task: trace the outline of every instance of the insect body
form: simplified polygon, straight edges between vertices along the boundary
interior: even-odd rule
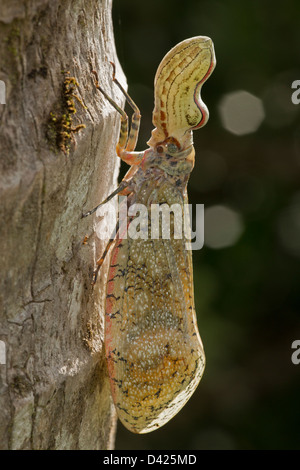
[[[110,241],[104,253],[97,263],[94,281],[106,254],[112,245],[107,287],[105,333],[105,348],[112,395],[120,420],[131,432],[144,433],[152,431],[164,425],[183,407],[199,383],[205,367],[205,356],[197,325],[194,303],[192,262],[191,251],[187,249],[187,236],[183,234],[182,238],[175,237],[176,222],[174,214],[170,215],[170,238],[153,237],[151,223],[154,209],[164,204],[179,207],[182,214],[187,201],[187,183],[194,164],[194,149],[192,141],[192,131],[204,125],[208,118],[208,112],[200,96],[201,86],[213,71],[215,64],[213,43],[209,38],[199,36],[181,42],[166,55],[159,66],[155,78],[155,106],[152,118],[155,128],[149,141],[149,148],[143,152],[134,152],[137,139],[140,119],[139,110],[115,78],[115,82],[125,95],[129,105],[134,109],[131,128],[128,134],[128,117],[100,87],[96,75],[96,85],[121,115],[121,127],[117,153],[120,158],[132,166],[117,189],[104,202],[119,193],[127,196],[127,208],[139,203],[148,209],[147,237],[133,239],[126,235],[135,215],[128,216],[125,223],[118,225],[116,238]]]

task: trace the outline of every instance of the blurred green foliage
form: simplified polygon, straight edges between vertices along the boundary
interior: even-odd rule
[[[113,15],[118,56],[128,80],[129,92],[140,108],[143,117],[138,149],[144,149],[152,129],[153,81],[158,64],[169,49],[182,40],[197,35],[207,35],[214,40],[218,66],[203,88],[202,96],[210,111],[210,119],[206,127],[194,133],[196,164],[189,183],[189,198],[192,203],[204,203],[206,207],[222,205],[232,208],[242,218],[244,231],[234,246],[221,249],[204,248],[193,253],[196,308],[199,328],[207,358],[207,367],[199,387],[185,408],[163,428],[147,435],[134,435],[118,424],[116,449],[300,449],[299,411],[300,367],[291,362],[291,343],[300,337],[300,297],[299,292],[300,270],[300,107],[291,103],[291,83],[300,78],[300,52],[299,4],[298,0],[287,0],[279,5],[269,2],[228,0],[224,2],[211,0],[153,0],[149,2],[114,0]],[[261,99],[265,110],[265,119],[257,131],[243,136],[236,136],[223,128],[218,109],[221,97],[234,90],[246,90]]]

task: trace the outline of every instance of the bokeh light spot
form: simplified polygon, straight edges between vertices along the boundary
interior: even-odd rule
[[[242,234],[244,227],[241,216],[235,211],[227,207],[216,205],[218,206],[213,206],[205,210],[204,222],[205,240],[205,245],[210,248],[217,249],[228,247],[234,245]]]
[[[219,104],[219,111],[223,127],[230,132],[237,135],[243,135],[255,132],[263,121],[265,114],[262,101],[257,97],[247,91],[241,90],[224,95]]]

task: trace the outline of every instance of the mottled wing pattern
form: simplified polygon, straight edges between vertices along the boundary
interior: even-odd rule
[[[144,433],[152,431],[169,421],[185,404],[197,386],[204,371],[205,357],[197,326],[194,305],[191,251],[187,251],[185,238],[174,239],[171,227],[171,239],[117,239],[112,252],[107,285],[107,291],[105,345],[113,399],[120,419],[127,428],[136,433]],[[183,209],[184,198],[179,190],[166,181],[160,187],[148,192],[148,204],[163,201],[170,204],[179,203]],[[136,201],[142,198],[137,193]]]

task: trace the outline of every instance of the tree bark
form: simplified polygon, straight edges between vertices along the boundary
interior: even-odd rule
[[[107,261],[101,272],[95,288],[91,287],[91,273],[105,245],[93,232],[97,219],[94,215],[81,220],[82,212],[91,209],[111,192],[116,184],[119,165],[114,150],[118,137],[119,115],[95,89],[91,71],[97,69],[102,87],[121,105],[120,95],[111,80],[111,60],[117,64],[117,76],[124,80],[115,52],[111,14],[111,0],[63,0],[39,0],[26,2],[19,0],[2,0],[0,8],[0,80],[5,83],[5,104],[0,104],[0,191],[1,195],[0,294],[0,340],[1,345],[0,376],[0,448],[5,449],[109,449],[113,447],[116,419],[110,395],[104,358],[103,335],[105,284]],[[86,234],[91,236],[86,244],[82,244]]]

